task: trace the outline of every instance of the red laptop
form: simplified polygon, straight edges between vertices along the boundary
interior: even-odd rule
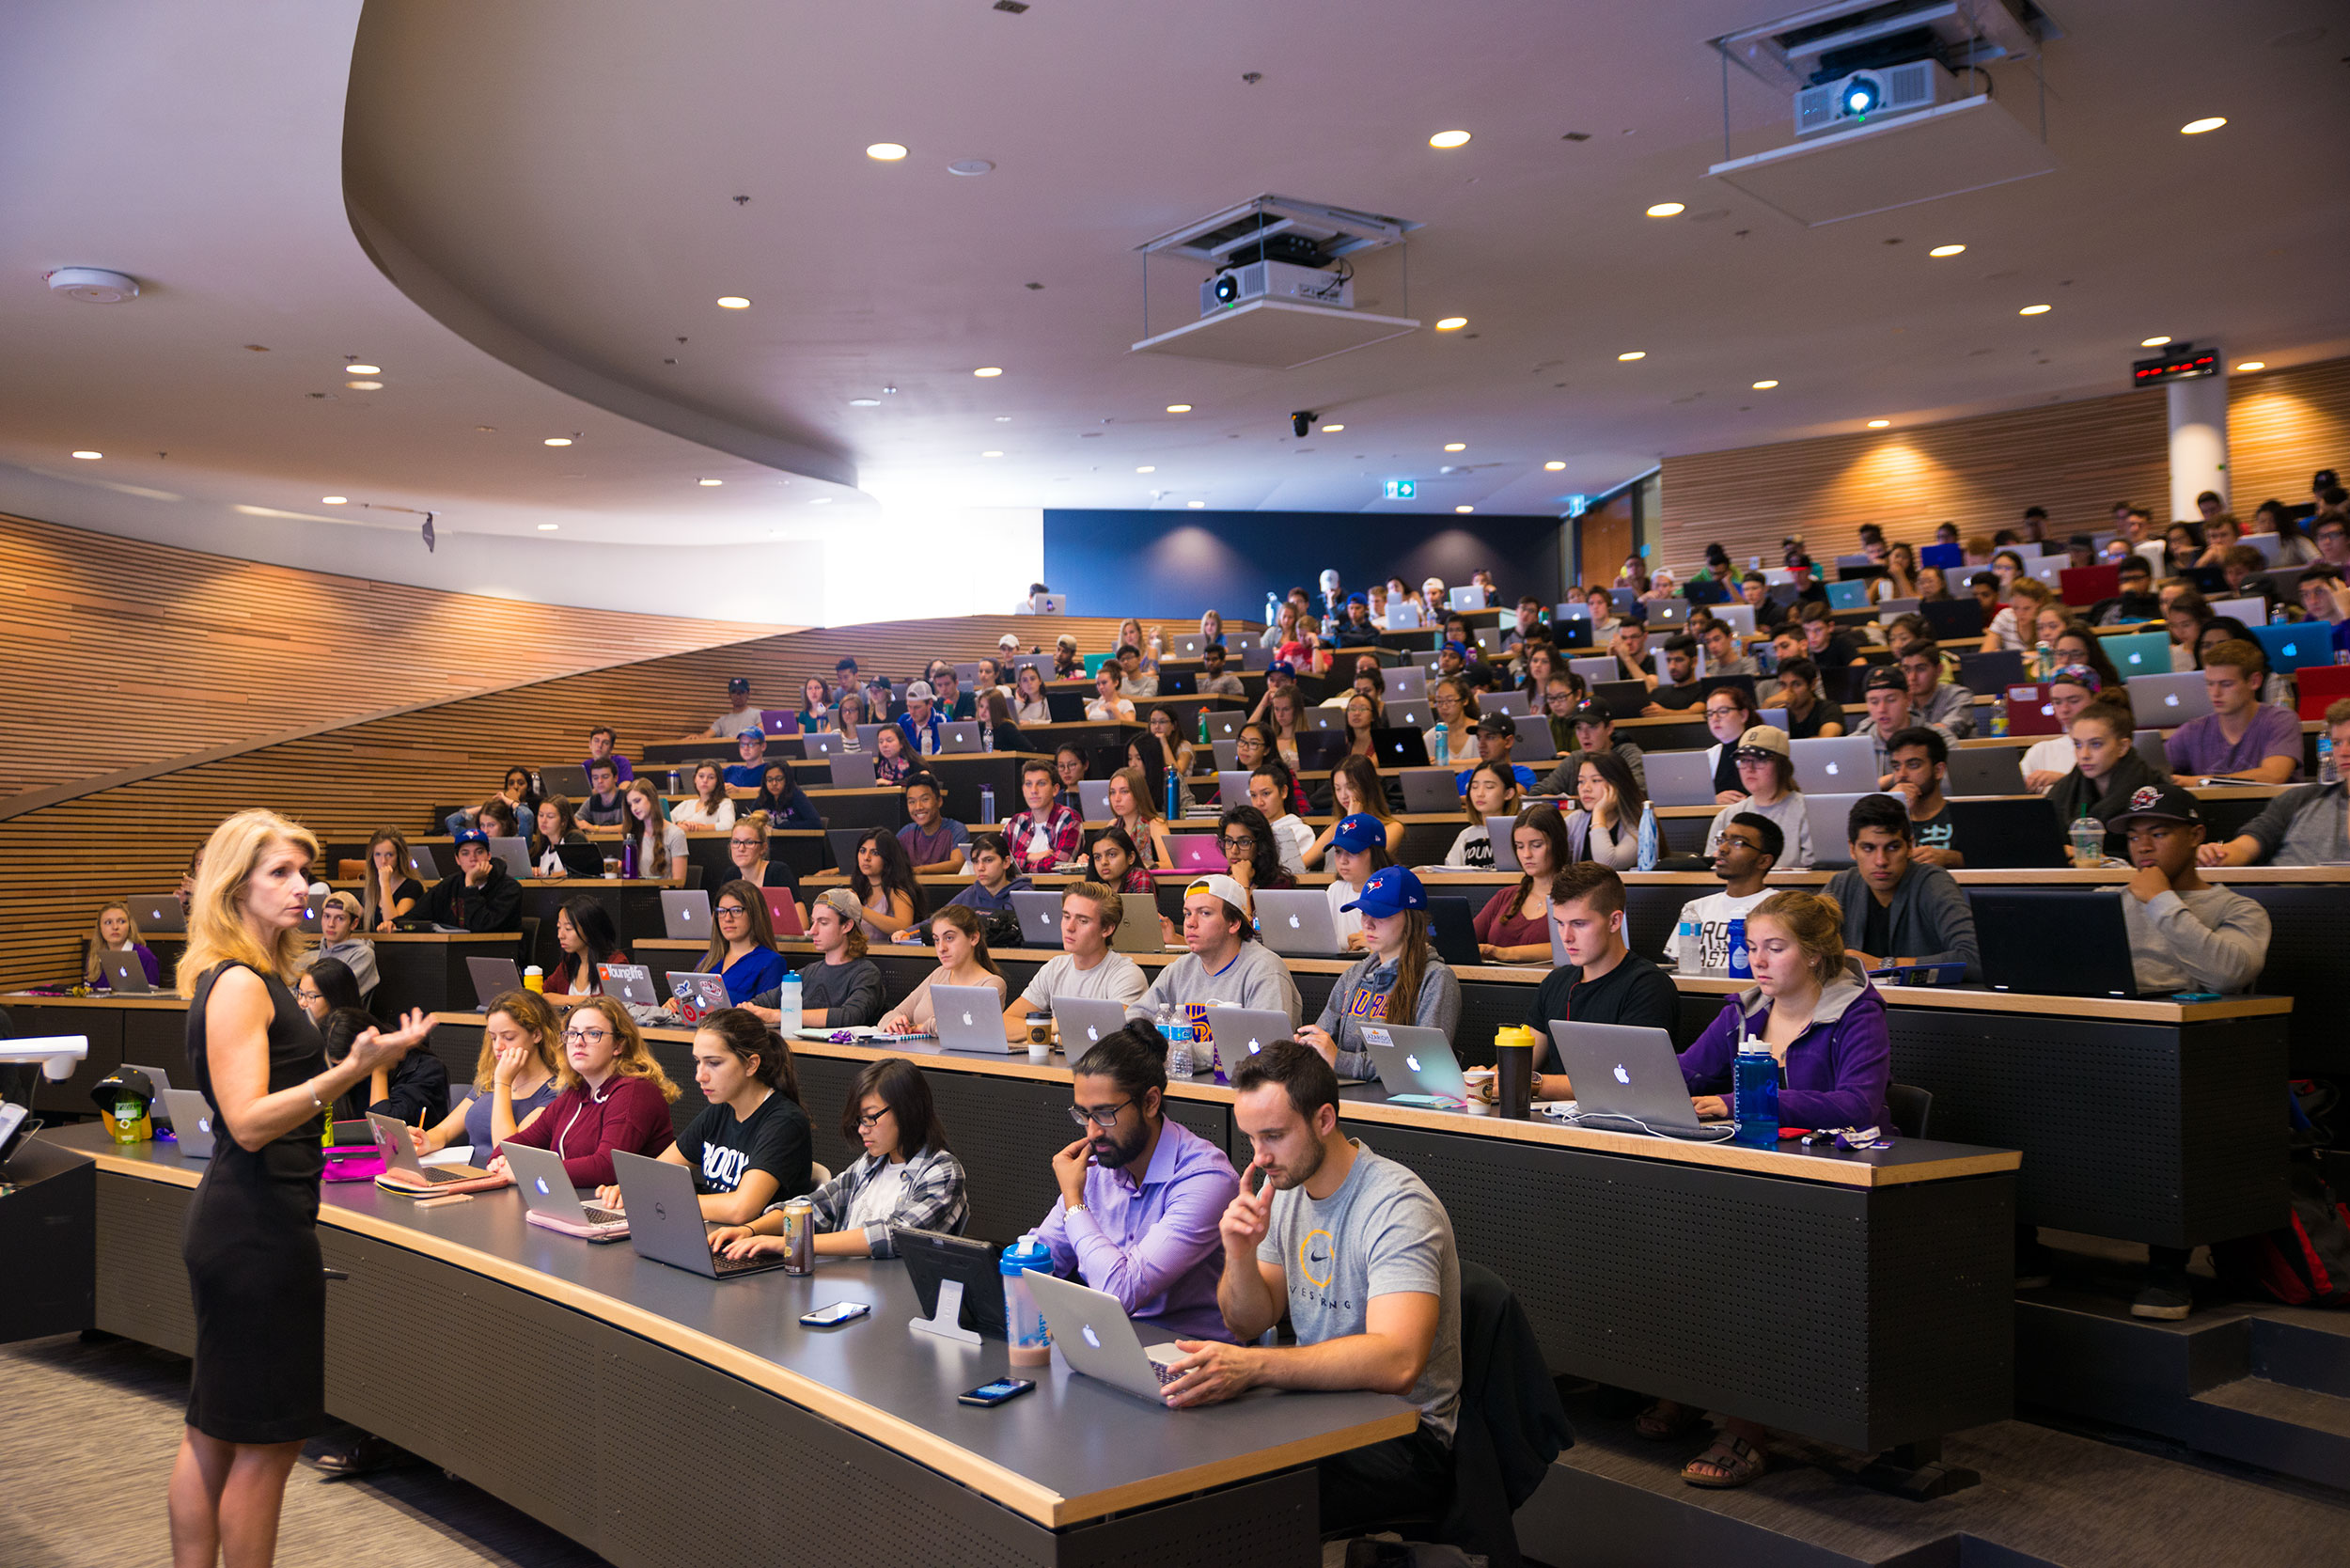
[[[2297,690],[2298,716],[2306,721],[2322,721],[2326,708],[2334,701],[2350,697],[2350,666],[2305,666],[2293,672]]]
[[[2010,685],[2005,692],[2008,708],[2008,734],[2013,735],[2057,735],[2064,729],[2055,713],[2049,683]]]
[[[774,933],[778,937],[800,937],[807,934],[799,917],[798,907],[791,888],[761,888],[761,894],[770,910]]]
[[[2119,565],[2098,565],[2085,568],[2066,568],[2059,573],[2060,599],[2068,605],[2088,606],[2119,594]]]

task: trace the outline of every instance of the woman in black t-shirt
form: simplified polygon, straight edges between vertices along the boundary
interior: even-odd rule
[[[796,1076],[786,1043],[747,1010],[732,1006],[713,1011],[697,1025],[692,1046],[697,1082],[709,1104],[659,1158],[691,1168],[703,1218],[726,1224],[747,1224],[774,1203],[812,1190],[810,1124],[799,1103]],[[600,1187],[598,1202],[618,1212],[622,1206],[618,1185]]]
[[[367,851],[367,866],[362,925],[367,932],[391,932],[398,920],[423,917],[424,886],[408,872],[410,851],[403,835],[397,828],[379,828],[370,838]]]

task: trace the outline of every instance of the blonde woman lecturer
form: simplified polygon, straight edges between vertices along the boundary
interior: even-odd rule
[[[427,1040],[427,1015],[412,1011],[395,1032],[363,1031],[339,1064],[328,1068],[322,1038],[296,1003],[286,980],[306,946],[300,929],[317,842],[307,829],[268,811],[248,809],[226,820],[208,839],[191,901],[187,949],[179,967],[179,993],[188,999],[186,1050],[196,1086],[212,1106],[222,1137],[187,1210],[182,1247],[196,1310],[196,1351],[183,1436],[169,1483],[169,1515],[175,1565],[264,1565],[273,1560],[285,1482],[303,1441],[324,1427],[324,1272],[315,1228],[321,1167],[321,1121],[334,1101]]]

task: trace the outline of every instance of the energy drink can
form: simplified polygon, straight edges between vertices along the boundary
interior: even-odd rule
[[[783,1234],[787,1244],[784,1272],[791,1275],[806,1276],[812,1272],[813,1245],[813,1204],[807,1198],[801,1197],[790,1200],[783,1205]]]

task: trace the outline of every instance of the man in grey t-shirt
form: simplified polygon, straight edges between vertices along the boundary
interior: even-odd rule
[[[1418,1176],[1339,1131],[1337,1081],[1328,1064],[1309,1047],[1285,1040],[1246,1059],[1232,1075],[1235,1122],[1250,1140],[1254,1158],[1219,1226],[1225,1255],[1217,1304],[1237,1344],[1179,1340],[1183,1357],[1165,1388],[1167,1403],[1177,1407],[1218,1403],[1254,1387],[1373,1390],[1407,1398],[1420,1410],[1419,1426],[1408,1435],[1319,1460],[1320,1529],[1329,1534],[1403,1515],[1441,1513],[1449,1503],[1462,1376],[1460,1273],[1454,1236],[1446,1212]],[[1299,1341],[1290,1348],[1253,1344],[1287,1311]]]
[[[1004,1014],[1007,1040],[1015,1043],[1026,1040],[1028,1014],[1049,1011],[1055,997],[1115,1000],[1132,1005],[1143,996],[1149,981],[1134,960],[1108,946],[1122,916],[1122,900],[1107,886],[1088,881],[1074,884],[1063,890],[1059,924],[1063,951],[1042,966],[1027,987],[1011,1000]]]

